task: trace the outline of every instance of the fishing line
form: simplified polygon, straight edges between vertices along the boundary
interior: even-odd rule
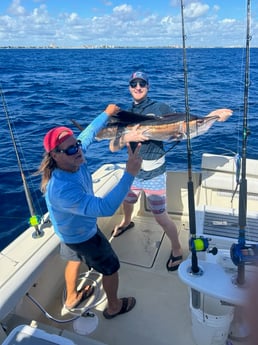
[[[246,56],[246,48],[243,48],[242,51],[241,60],[240,75],[239,92],[238,90],[239,97],[235,98],[240,100],[242,96],[245,91],[246,83],[245,76],[246,62],[245,64]],[[239,103],[238,108],[238,119],[236,127],[237,131],[237,153],[240,154],[241,148],[241,140],[242,130],[241,121],[242,119],[241,114],[243,111],[242,107]],[[246,46],[246,41],[247,40],[243,39],[243,46]],[[251,39],[250,33],[249,32],[249,42]],[[250,80],[248,80],[249,86],[251,85]]]
[[[241,161],[242,159],[239,153],[237,153],[229,149],[225,150],[221,147],[215,147],[218,149],[222,149],[224,154],[231,153],[229,154],[233,154],[232,160],[233,159],[234,159],[235,167],[236,168],[235,175],[235,179],[236,185],[234,190],[232,194],[231,203],[231,208],[233,208],[233,201],[238,189],[240,185],[241,167]]]
[[[180,143],[182,142],[180,141],[176,141],[170,148],[165,151],[165,152],[161,157],[165,156],[168,152],[172,151],[172,149]]]
[[[20,220],[24,220],[24,217],[10,216],[0,216],[0,219],[11,219],[11,220],[15,219]]]
[[[236,168],[236,186],[234,191],[233,192],[231,200],[231,204],[233,204],[233,200],[235,195],[237,191],[239,186],[240,186],[240,181],[241,167],[241,163],[242,159],[240,155],[237,153],[236,155],[235,153],[234,160]]]
[[[242,54],[241,63],[242,61],[240,72],[240,77],[241,79],[239,87],[239,94],[242,95],[245,93],[246,83],[246,78],[245,80],[246,74],[246,59],[247,55],[246,52],[246,48],[243,48],[242,50]],[[238,131],[237,150],[237,152],[240,152],[241,144],[240,140],[241,134],[241,111],[242,113],[241,105],[239,105],[238,127],[237,125]],[[249,41],[251,40],[250,31],[249,32],[248,37],[249,35]],[[251,30],[248,27],[251,24],[247,24],[247,29],[247,30]],[[242,46],[246,45],[246,40],[245,42]],[[250,85],[250,80],[248,80],[248,84]],[[244,84],[244,88],[242,87]],[[241,77],[245,76],[244,77],[244,78]]]

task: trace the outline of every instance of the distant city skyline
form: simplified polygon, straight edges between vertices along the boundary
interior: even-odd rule
[[[54,0],[0,0],[0,47],[64,47],[98,47],[103,46],[114,47],[158,47],[165,46],[182,47],[182,33],[181,6],[179,0],[151,0],[147,2],[143,0],[129,0],[124,2],[117,0],[78,0],[74,1],[68,0],[64,1]],[[184,10],[186,45],[192,47],[243,47],[246,43],[246,14],[247,0],[205,0],[201,1],[195,0],[184,0]],[[251,1],[251,47],[258,47],[258,1]]]

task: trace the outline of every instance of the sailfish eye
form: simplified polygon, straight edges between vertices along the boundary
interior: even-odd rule
[[[204,119],[197,119],[196,123],[198,127],[199,126],[202,125],[204,121],[202,120]]]

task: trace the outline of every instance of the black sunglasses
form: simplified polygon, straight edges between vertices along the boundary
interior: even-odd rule
[[[80,140],[77,140],[76,144],[74,145],[69,146],[68,148],[63,150],[61,149],[56,148],[55,152],[62,153],[64,153],[69,156],[76,154],[82,146],[82,144]]]
[[[141,80],[139,81],[132,81],[129,83],[130,87],[135,88],[137,85],[138,83],[141,88],[142,88],[146,87],[147,83],[145,80]]]

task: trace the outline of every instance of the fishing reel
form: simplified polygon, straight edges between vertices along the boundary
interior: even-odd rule
[[[204,273],[203,272],[202,268],[198,266],[198,260],[197,253],[200,252],[206,252],[211,253],[214,255],[216,255],[218,251],[215,247],[210,250],[209,249],[209,243],[210,239],[201,236],[197,238],[194,236],[189,239],[189,249],[192,253],[191,262],[192,260],[191,267],[189,267],[188,272],[192,275],[200,276]],[[199,293],[192,289],[192,299],[194,302],[195,300],[194,305],[199,305],[200,300],[199,295]]]
[[[232,262],[237,266],[240,264],[253,265],[258,265],[258,245],[256,244],[247,245],[237,244],[232,244],[231,248],[230,249],[230,254]]]
[[[37,226],[39,225],[41,221],[41,217],[37,215],[33,215],[29,218],[28,223],[29,225],[33,227]]]
[[[189,243],[189,249],[190,249],[192,253],[203,252],[207,252],[212,254],[215,255],[219,252],[218,251],[216,247],[211,248],[213,249],[208,250],[209,246],[209,241],[212,240],[201,236],[197,238],[194,237],[190,238]]]
[[[32,228],[33,226],[35,230],[32,235],[33,238],[40,238],[44,235],[44,231],[40,229],[41,217],[37,215],[32,215],[29,219],[28,223]]]

